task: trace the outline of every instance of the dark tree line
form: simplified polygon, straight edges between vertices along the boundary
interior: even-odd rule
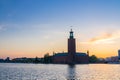
[[[93,55],[89,57],[89,63],[98,63],[99,61],[99,59],[94,55]]]
[[[48,55],[50,54],[48,53],[44,55],[44,63],[52,63],[52,56]]]

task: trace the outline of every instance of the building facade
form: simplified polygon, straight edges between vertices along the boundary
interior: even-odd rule
[[[68,39],[68,52],[64,53],[65,52],[61,53],[57,53],[53,55],[53,63],[62,64],[76,64],[85,63],[89,63],[89,55],[85,53],[77,52],[76,51],[76,43],[73,33],[72,29],[71,29],[69,38]]]

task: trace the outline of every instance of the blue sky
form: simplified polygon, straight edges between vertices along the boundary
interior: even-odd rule
[[[52,53],[52,51],[60,52],[61,51],[67,51],[67,39],[69,35],[70,26],[73,26],[73,29],[75,33],[75,37],[77,38],[77,51],[85,51],[89,48],[91,50],[91,54],[95,54],[99,56],[100,56],[100,54],[104,55],[105,54],[105,57],[111,55],[117,55],[116,50],[119,49],[119,46],[112,46],[120,43],[118,41],[119,37],[113,41],[117,43],[112,44],[111,48],[112,47],[116,49],[112,49],[114,54],[108,52],[110,52],[107,48],[103,54],[100,52],[99,54],[100,49],[95,47],[98,45],[89,44],[85,45],[92,39],[95,38],[100,39],[105,38],[106,40],[106,34],[112,34],[112,37],[117,36],[115,35],[119,36],[120,23],[120,0],[0,0],[0,51],[0,56],[2,57],[11,56],[9,57],[14,57],[29,56],[27,57],[42,56],[48,52]],[[92,46],[95,49],[91,49]],[[107,46],[109,44],[105,45],[103,46]],[[99,46],[102,46],[102,45],[99,44]],[[96,49],[97,51],[94,50]]]

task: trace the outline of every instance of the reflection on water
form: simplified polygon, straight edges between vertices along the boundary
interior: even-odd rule
[[[120,73],[119,75],[120,69],[120,64],[93,64],[77,65],[72,65],[74,66],[66,65],[50,64],[22,64],[6,63],[0,63],[0,80],[120,80]]]
[[[74,65],[68,65],[68,73],[67,80],[77,80],[78,78],[76,76],[76,70],[75,72],[76,66]]]

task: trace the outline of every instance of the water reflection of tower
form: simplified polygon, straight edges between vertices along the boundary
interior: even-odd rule
[[[69,63],[75,63],[75,59],[76,51],[76,47],[75,40],[72,29],[71,28],[70,35],[68,41],[68,49],[69,59]]]
[[[74,69],[76,69],[75,65],[68,65],[68,73],[67,80],[77,80],[76,74],[76,70]]]

